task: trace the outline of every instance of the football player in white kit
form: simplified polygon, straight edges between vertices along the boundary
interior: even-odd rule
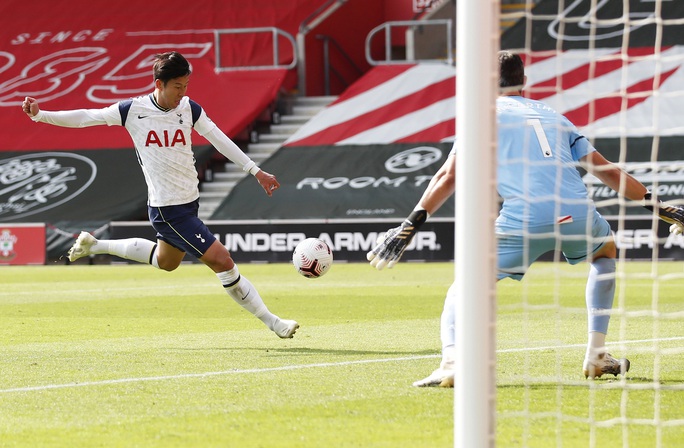
[[[498,56],[500,72],[499,83],[500,95],[497,101],[498,140],[497,169],[497,191],[504,201],[496,223],[498,279],[509,278],[521,280],[529,266],[543,254],[560,247],[568,263],[575,264],[586,260],[591,264],[585,296],[588,315],[588,340],[583,367],[584,377],[593,378],[608,374],[624,374],[630,367],[628,359],[615,359],[606,351],[605,342],[615,289],[615,266],[616,248],[609,224],[597,211],[575,166],[579,163],[603,183],[630,200],[640,201],[649,210],[656,208],[659,217],[672,225],[670,232],[683,233],[684,209],[654,200],[643,184],[604,158],[570,122],[544,103],[524,98],[521,93],[525,80],[523,60],[517,55],[502,50]],[[398,227],[390,229],[366,257],[376,269],[392,266],[398,261],[418,229],[455,192],[456,142],[450,155],[431,181],[411,215]],[[442,361],[439,368],[427,377],[414,383],[418,387],[433,386],[452,387],[454,383],[455,341],[455,295],[450,292],[447,296],[441,318]]]
[[[154,91],[147,95],[119,102],[103,109],[86,109],[52,112],[41,110],[35,98],[26,97],[21,108],[33,121],[66,127],[82,127],[100,125],[118,125],[126,128],[133,140],[135,148],[148,188],[148,205],[149,219],[157,233],[157,242],[139,238],[100,241],[87,232],[81,232],[68,254],[70,262],[92,254],[108,254],[145,264],[167,271],[173,271],[180,265],[186,253],[192,254],[214,271],[227,293],[240,305],[258,318],[281,338],[292,338],[299,326],[296,321],[281,319],[269,311],[256,289],[247,278],[241,275],[227,248],[218,241],[198,216],[199,198],[198,179],[191,141],[191,133],[193,128],[210,142],[223,155],[254,176],[269,197],[280,186],[274,175],[262,170],[210,120],[202,108],[186,96],[191,72],[188,61],[176,51],[156,55],[153,67]]]

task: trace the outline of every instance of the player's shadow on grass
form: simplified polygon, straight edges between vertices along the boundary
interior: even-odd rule
[[[214,348],[174,348],[173,350],[187,351],[204,350],[215,350],[219,351],[223,350],[238,351],[265,351],[277,355],[328,355],[348,356],[361,355],[387,356],[408,357],[416,356],[421,357],[439,357],[440,353],[433,350],[411,351],[372,350],[354,350],[315,348],[308,348],[304,347],[296,348],[275,348],[253,347],[218,347]]]
[[[440,356],[434,350],[412,351],[368,350],[348,350],[338,349],[310,348],[301,347],[299,348],[271,348],[267,349],[269,353],[272,352],[290,355],[294,354],[305,355],[318,355],[322,354],[329,355],[371,355],[416,356],[427,356],[431,355]]]
[[[581,388],[583,389],[592,385],[599,387],[603,385],[611,385],[622,381],[621,377],[605,376],[591,380],[585,379],[582,375],[578,375],[575,382],[575,377],[569,380],[565,380],[560,383],[553,381],[547,380],[535,382],[532,380],[526,384],[509,384],[497,383],[497,388],[506,389],[517,389],[524,388],[534,390],[556,389],[560,386],[566,388]],[[626,385],[637,383],[655,383],[652,378],[633,376],[628,375],[625,379]],[[678,391],[683,381],[660,381],[659,386],[667,388],[668,385],[676,386]],[[567,383],[564,381],[573,381],[573,383]]]

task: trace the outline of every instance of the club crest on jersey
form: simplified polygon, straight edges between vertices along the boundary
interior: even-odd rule
[[[182,113],[178,113],[176,114],[179,118],[179,124],[183,124]]]
[[[174,136],[170,136],[168,130],[164,130],[160,136],[155,130],[150,130],[148,133],[145,144],[146,147],[152,146],[165,147],[171,147],[177,145],[186,145],[186,140],[183,132],[181,129],[177,129],[173,135]]]

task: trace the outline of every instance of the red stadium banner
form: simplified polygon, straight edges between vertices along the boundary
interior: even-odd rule
[[[179,14],[188,4],[175,0],[166,1],[161,11],[158,4],[147,2],[111,2],[107,4],[85,0],[72,0],[67,5],[59,2],[0,2],[0,118],[4,125],[0,151],[19,151],[81,149],[111,149],[132,147],[130,139],[124,129],[107,129],[103,126],[77,130],[66,130],[33,123],[21,112],[20,105],[26,95],[38,98],[41,108],[48,110],[102,108],[121,100],[149,93],[153,90],[152,61],[155,54],[173,50],[184,53],[193,69],[188,95],[205,108],[209,116],[228,135],[233,137],[256,119],[294,79],[285,68],[264,70],[222,71],[224,67],[264,65],[273,62],[273,46],[278,44],[280,66],[294,59],[294,47],[283,42],[273,42],[270,33],[243,35],[218,35],[218,30],[273,27],[295,36],[299,24],[326,0],[297,0],[250,3],[239,0],[227,0],[193,8],[192,14]],[[207,144],[206,140],[196,136],[195,144]]]
[[[45,264],[46,258],[46,226],[42,223],[10,224],[8,225],[0,224],[0,265],[40,265]]]

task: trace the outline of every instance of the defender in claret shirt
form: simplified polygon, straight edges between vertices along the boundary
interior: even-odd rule
[[[292,338],[299,326],[296,321],[282,319],[270,312],[254,286],[239,271],[229,252],[198,217],[199,200],[198,175],[192,150],[191,133],[193,129],[208,140],[219,152],[255,177],[269,197],[280,186],[275,176],[262,170],[210,120],[203,108],[186,96],[191,73],[188,61],[178,51],[156,55],[153,68],[155,90],[147,95],[119,102],[103,109],[86,109],[50,112],[41,110],[35,98],[26,97],[21,108],[33,121],[66,127],[82,127],[100,125],[123,125],[131,136],[148,188],[148,205],[149,219],[157,233],[157,242],[139,238],[116,240],[99,240],[87,232],[81,232],[68,254],[71,261],[93,254],[109,254],[141,263],[149,264],[159,269],[173,271],[180,265],[186,253],[191,253],[213,270],[228,294],[239,304],[258,318],[281,338]]]

